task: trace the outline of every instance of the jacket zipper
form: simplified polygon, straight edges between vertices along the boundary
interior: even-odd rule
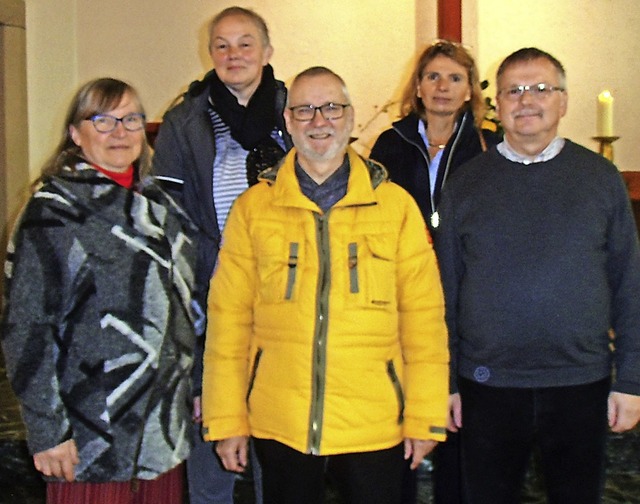
[[[255,356],[251,371],[250,379],[246,394],[245,401],[247,405],[248,410],[250,410],[249,404],[249,400],[255,381],[259,364],[263,349],[259,348]]]
[[[458,143],[463,127],[468,119],[467,114],[464,114],[461,122],[456,131],[454,141],[449,151],[449,155],[446,161],[445,170],[443,176],[441,190],[443,189],[447,179],[453,155]],[[410,144],[417,148],[425,160],[427,167],[427,172],[431,161],[428,154],[424,149],[422,145],[412,140],[406,136],[398,129],[394,128],[400,137]],[[435,213],[436,209],[434,198],[429,190],[429,194],[431,209],[431,214]]]
[[[404,396],[400,382],[397,375],[393,361],[389,360],[387,363],[387,373],[390,378],[395,391],[399,406],[398,424],[402,424],[404,419]]]
[[[310,454],[319,455],[322,435],[322,428],[326,373],[326,350],[328,322],[327,318],[329,307],[329,295],[331,274],[330,269],[330,255],[328,225],[329,212],[322,215],[314,212],[314,218],[316,222],[316,236],[319,260],[317,293],[316,318],[314,333],[312,364],[312,391],[308,430],[308,443],[307,450]]]
[[[462,118],[461,122],[457,129],[455,138],[450,150],[445,169],[443,176],[442,183],[440,190],[442,191],[444,189],[447,179],[454,152],[460,140],[465,123],[469,120],[467,114],[465,113]]]

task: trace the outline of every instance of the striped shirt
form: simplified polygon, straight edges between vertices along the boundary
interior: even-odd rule
[[[214,131],[216,153],[213,168],[213,197],[219,228],[223,231],[231,205],[238,195],[248,188],[246,164],[247,151],[231,136],[229,126],[224,123],[216,111],[209,109]]]
[[[216,111],[210,108],[209,112],[212,122],[214,132],[216,153],[213,168],[213,196],[217,219],[220,231],[223,231],[232,204],[238,196],[248,188],[246,160],[249,153],[231,135],[229,126],[225,123]],[[282,149],[286,150],[282,135],[275,127],[270,136],[279,144]]]

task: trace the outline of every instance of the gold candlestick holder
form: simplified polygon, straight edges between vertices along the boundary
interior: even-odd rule
[[[599,154],[601,155],[613,163],[614,155],[613,142],[620,138],[619,136],[594,136],[593,139],[599,142]]]

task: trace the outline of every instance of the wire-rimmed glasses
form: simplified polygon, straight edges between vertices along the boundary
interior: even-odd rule
[[[501,94],[510,101],[517,101],[528,91],[532,97],[538,100],[546,99],[549,96],[556,91],[565,92],[565,87],[555,86],[542,82],[537,84],[527,85],[520,85],[514,86],[500,90],[498,94]]]

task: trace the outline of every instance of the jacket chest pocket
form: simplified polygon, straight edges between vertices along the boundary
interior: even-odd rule
[[[360,308],[395,310],[396,306],[396,280],[395,243],[391,235],[376,234],[364,236],[356,241],[347,243],[345,252],[348,273],[346,278],[348,306]]]
[[[260,234],[257,238],[257,272],[259,279],[258,292],[261,303],[276,303],[290,301],[296,299],[300,280],[300,259],[303,249],[302,243],[285,238],[284,233],[277,229],[273,229]]]

